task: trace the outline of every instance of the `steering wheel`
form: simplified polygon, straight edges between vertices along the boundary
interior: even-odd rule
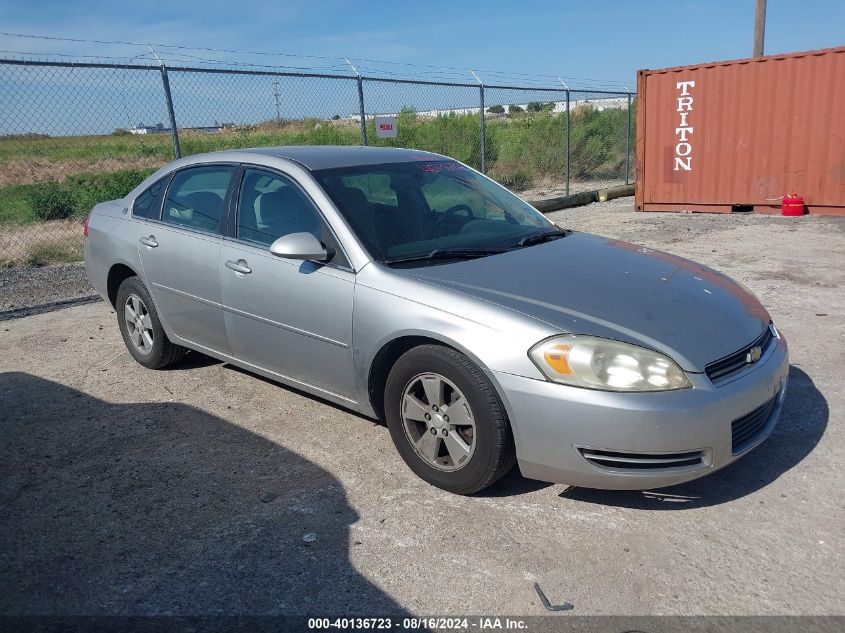
[[[437,224],[447,222],[457,213],[461,211],[465,211],[469,219],[476,219],[473,210],[467,204],[459,203],[447,209],[437,221]]]

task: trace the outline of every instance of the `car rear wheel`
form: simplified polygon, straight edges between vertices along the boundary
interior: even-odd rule
[[[173,344],[167,337],[162,326],[152,299],[146,287],[138,277],[130,277],[122,282],[118,290],[115,307],[120,330],[127,348],[135,360],[145,367],[152,369],[161,369],[181,360],[187,352],[186,348]]]
[[[389,374],[385,391],[385,414],[393,442],[404,461],[422,479],[445,490],[460,494],[470,494],[488,487],[509,471],[515,462],[515,452],[506,413],[493,386],[480,369],[464,355],[450,348],[437,345],[425,345],[411,349],[399,358]]]

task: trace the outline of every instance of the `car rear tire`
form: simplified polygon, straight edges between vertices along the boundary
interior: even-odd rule
[[[188,350],[171,342],[165,333],[150,294],[143,282],[137,277],[129,277],[122,282],[117,292],[115,309],[117,313],[118,324],[128,351],[139,364],[151,369],[162,369],[177,362],[183,358]]]
[[[385,416],[392,439],[400,455],[413,472],[431,484],[457,494],[472,494],[490,486],[508,472],[515,464],[515,450],[506,412],[493,386],[484,374],[469,358],[453,349],[438,345],[423,345],[412,349],[401,356],[390,371],[385,388]]]

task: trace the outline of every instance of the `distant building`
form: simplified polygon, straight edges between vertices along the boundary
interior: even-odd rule
[[[131,128],[128,130],[131,134],[140,135],[144,135],[148,134],[170,132],[170,128],[165,128],[163,124],[159,122],[153,126],[145,125],[144,123],[140,123],[135,128]]]
[[[603,97],[591,99],[571,99],[570,104],[570,110],[587,107],[600,111],[611,109],[627,109],[627,97]],[[466,107],[464,108],[448,108],[414,112],[418,117],[433,117],[455,115],[478,115],[480,107]],[[566,111],[566,101],[555,101],[553,102],[543,102],[544,106],[552,105],[544,111],[556,114]],[[366,120],[371,120],[376,116],[399,116],[401,112],[385,112],[377,114],[365,114]],[[360,113],[352,113],[340,120],[359,120]],[[528,103],[511,104],[517,106],[524,111],[528,111]],[[505,112],[510,104],[500,104],[504,106]],[[488,116],[498,116],[487,111]],[[503,113],[499,116],[505,117]]]
[[[172,128],[164,126],[161,122],[151,126],[140,123],[136,127],[126,130],[130,133],[136,135],[142,135],[162,133],[170,133]],[[179,130],[186,131],[194,131],[204,133],[215,133],[219,132],[230,124],[222,124],[215,122],[215,124],[210,126],[180,127]]]

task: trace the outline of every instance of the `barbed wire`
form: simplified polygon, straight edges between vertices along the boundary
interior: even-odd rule
[[[182,58],[217,66],[223,66],[294,70],[298,71],[340,73],[348,69],[347,57],[268,51],[262,51],[169,44],[52,36],[0,31],[0,36],[27,39],[116,46],[154,47],[164,61]],[[471,79],[469,69],[453,66],[354,57],[350,57],[371,75],[412,78],[411,74],[434,81],[456,82]],[[567,87],[599,90],[603,88],[616,90],[625,85],[624,81],[565,75],[553,75],[538,73],[523,73],[496,69],[474,68],[487,83],[512,82],[539,87],[558,87],[562,80]],[[209,59],[202,56],[179,51],[210,52],[237,55],[248,55],[308,60],[334,61],[339,63],[331,65],[317,65],[260,64],[241,60],[223,59]],[[137,59],[149,56],[149,52],[137,56],[95,55],[64,53],[42,53],[26,51],[6,50],[2,54],[49,56],[58,58],[101,59]],[[400,67],[414,70],[410,72],[397,73],[377,66]]]

